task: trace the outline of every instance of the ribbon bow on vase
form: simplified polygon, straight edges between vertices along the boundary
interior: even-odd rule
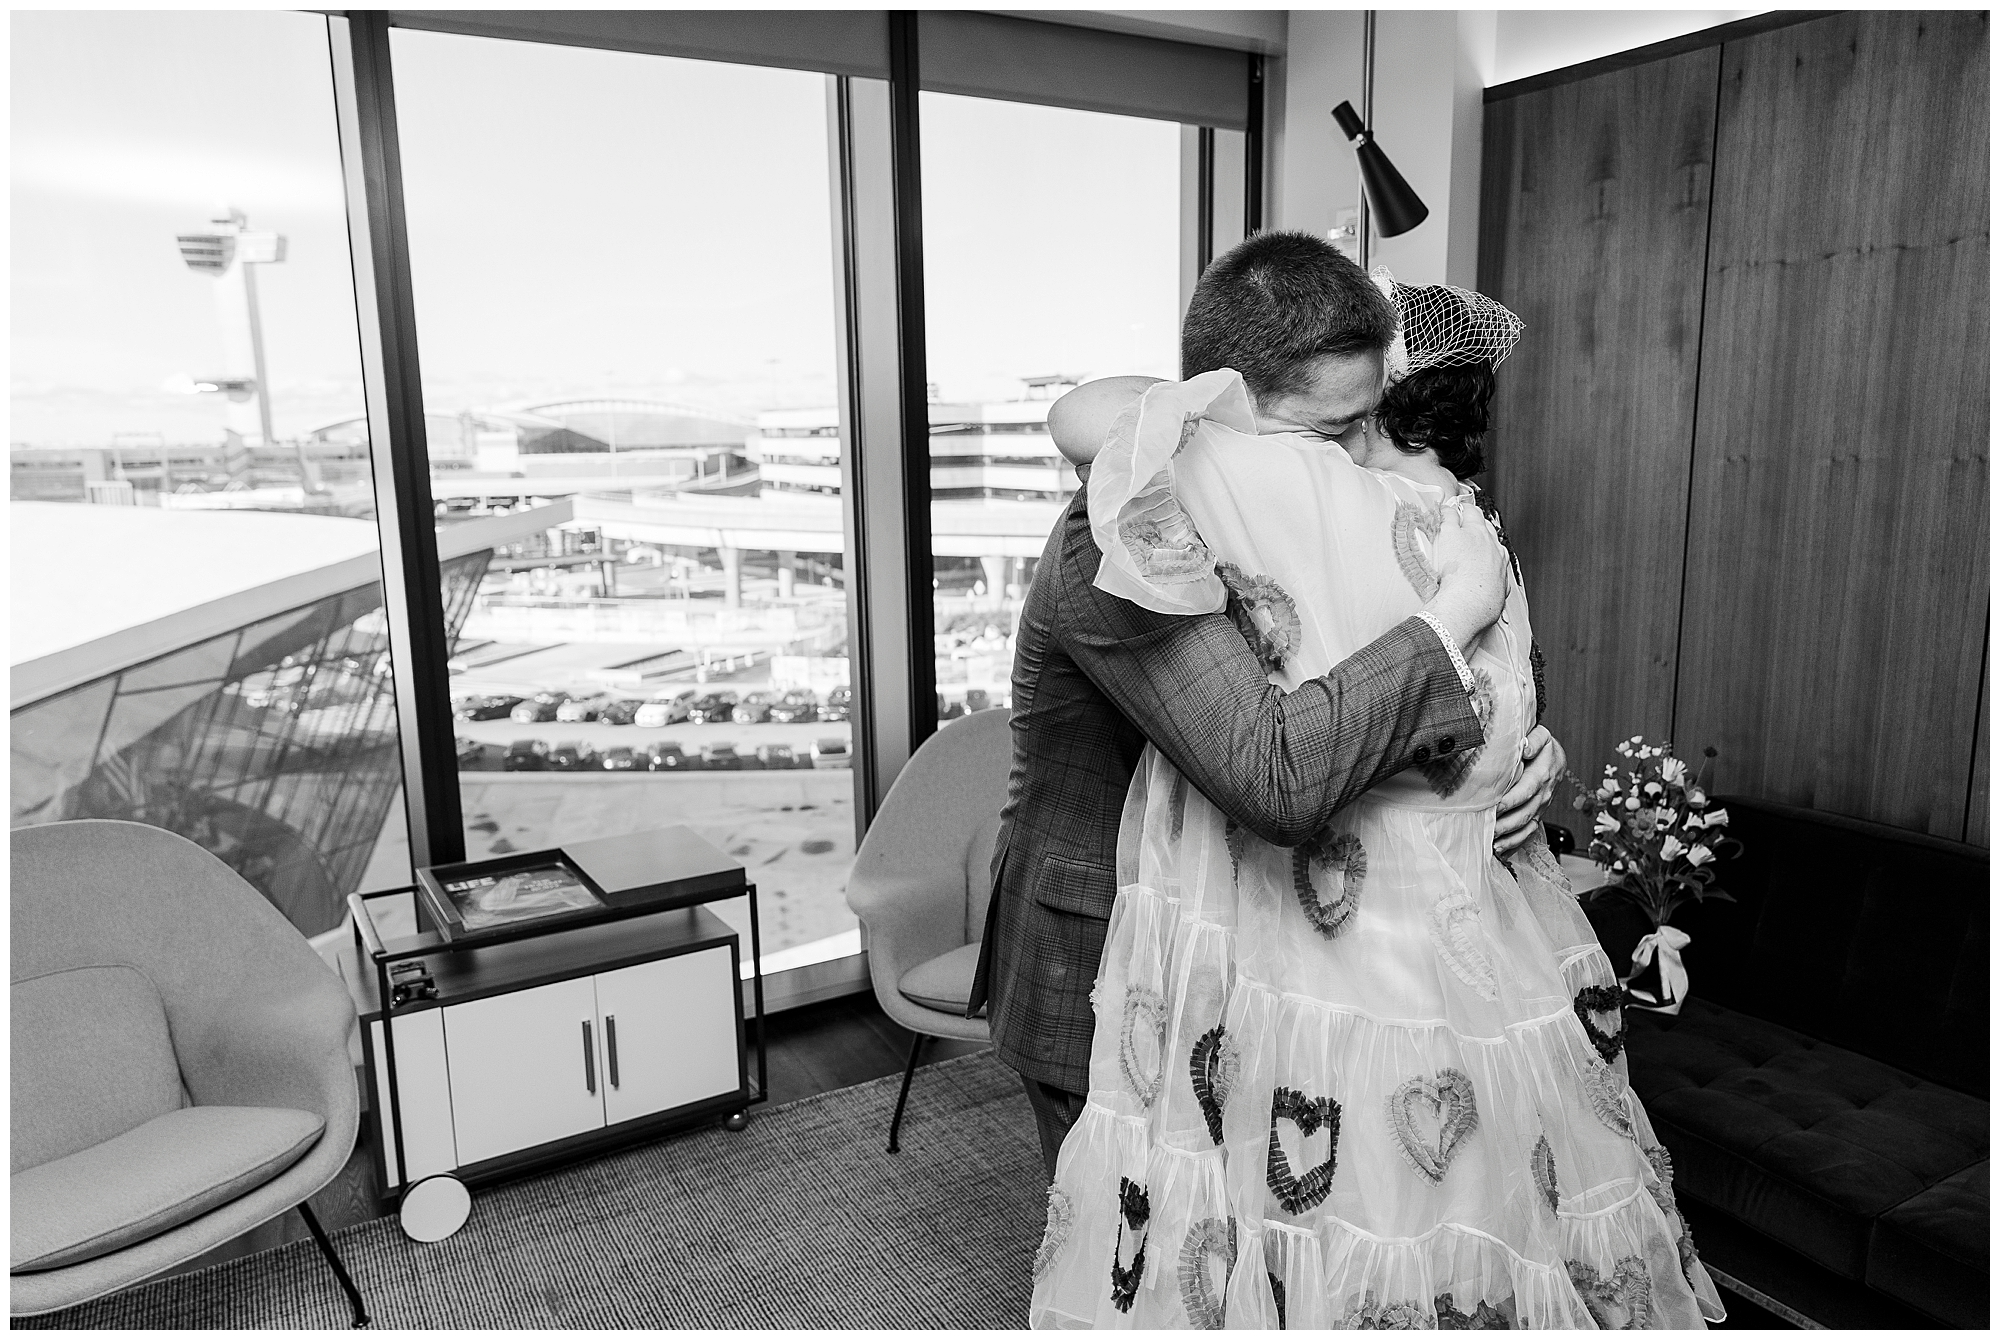
[[[1689,978],[1680,953],[1691,941],[1690,934],[1670,925],[1661,925],[1639,941],[1632,954],[1632,973],[1622,981],[1628,992],[1642,1008],[1665,1014],[1678,1014],[1687,996]],[[1657,961],[1658,994],[1634,984]]]

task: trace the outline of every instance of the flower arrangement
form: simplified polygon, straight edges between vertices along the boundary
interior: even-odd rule
[[[1705,747],[1699,773],[1671,753],[1670,746],[1635,736],[1614,746],[1626,765],[1607,764],[1598,785],[1590,789],[1572,773],[1566,779],[1579,791],[1572,804],[1593,821],[1587,854],[1614,878],[1584,896],[1590,900],[1620,897],[1639,907],[1655,928],[1634,953],[1634,976],[1624,979],[1628,990],[1647,1007],[1678,1011],[1688,983],[1678,955],[1689,937],[1669,924],[1676,911],[1690,901],[1735,900],[1717,885],[1716,861],[1739,854],[1742,845],[1727,835],[1728,810],[1713,806],[1702,782],[1717,750]],[[1660,960],[1658,995],[1633,987],[1631,982],[1650,966],[1656,951]]]

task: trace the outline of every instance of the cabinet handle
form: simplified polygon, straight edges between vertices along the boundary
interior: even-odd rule
[[[594,1096],[597,1092],[591,1022],[585,1019],[582,1023],[582,1035],[585,1079],[587,1091]]]
[[[615,1017],[607,1015],[605,1019],[608,1081],[611,1088],[615,1089],[620,1088]]]

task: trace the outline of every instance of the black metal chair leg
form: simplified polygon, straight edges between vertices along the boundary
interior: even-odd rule
[[[922,1034],[917,1034],[914,1038],[892,1122],[887,1152],[893,1154],[899,1153],[899,1133],[909,1092],[921,1049],[927,1038]]]
[[[328,1237],[307,1203],[302,1202],[298,1207],[313,1238],[332,1268],[351,1305],[354,1317],[353,1328],[365,1328],[370,1324],[361,1295],[332,1246]]]

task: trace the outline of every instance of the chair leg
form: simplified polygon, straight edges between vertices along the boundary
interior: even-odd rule
[[[900,1092],[892,1122],[887,1152],[893,1154],[899,1153],[899,1132],[913,1077],[926,1036],[921,1033],[914,1036],[908,1063],[903,1078]]]
[[[365,1328],[370,1324],[361,1295],[336,1253],[323,1229],[307,1203],[302,1202],[298,1207],[313,1238],[332,1268],[351,1306],[353,1313],[353,1328]]]

